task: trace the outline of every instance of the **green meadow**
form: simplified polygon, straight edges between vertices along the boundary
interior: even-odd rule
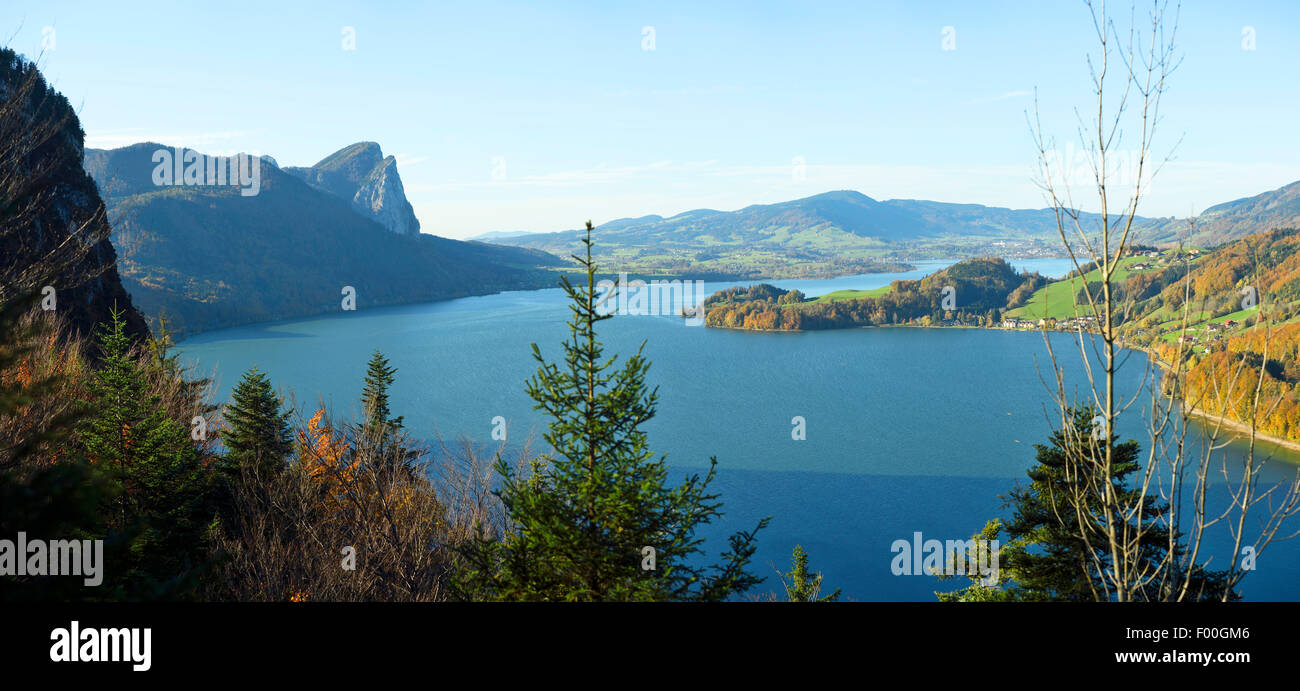
[[[1082,277],[1076,276],[1068,280],[1052,282],[1035,292],[1025,305],[1005,312],[1005,316],[1029,319],[1049,318],[1066,319],[1076,316],[1075,297],[1084,286],[1086,281],[1101,281],[1101,272],[1097,268]],[[1112,279],[1117,283],[1123,282],[1132,272],[1127,268],[1134,264],[1145,263],[1151,260],[1143,257],[1128,257],[1121,260]]]

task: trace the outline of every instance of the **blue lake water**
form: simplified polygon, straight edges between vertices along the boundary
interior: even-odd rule
[[[926,538],[963,539],[1003,512],[1000,499],[1034,462],[1034,445],[1049,436],[1051,399],[1035,367],[1050,373],[1042,334],[972,329],[873,328],[801,333],[754,333],[687,326],[679,316],[619,316],[600,325],[607,353],[631,354],[643,343],[660,396],[659,415],[646,426],[652,446],[682,472],[699,472],[715,456],[726,519],[707,532],[714,554],[724,548],[723,535],[771,515],[755,563],[767,589],[780,587],[774,569],[787,569],[792,546],[802,543],[828,583],[856,600],[933,600],[933,590],[954,587],[928,576],[893,576],[891,544],[921,531]],[[521,441],[545,424],[524,392],[524,381],[536,372],[529,345],[536,341],[546,358],[558,361],[570,314],[562,292],[552,289],[466,298],[444,302],[369,310],[205,333],[181,343],[184,355],[204,373],[215,373],[222,403],[243,370],[257,364],[308,413],[321,403],[337,414],[355,415],[367,358],[378,347],[398,369],[390,404],[415,436],[489,440],[494,416],[506,418],[511,442]],[[1300,600],[1300,540],[1271,545],[1240,588],[1249,600]],[[871,289],[899,278],[915,279],[951,263],[934,260],[906,273],[771,282],[813,296],[843,289]],[[1086,387],[1077,347],[1069,335],[1052,335],[1071,386]],[[1148,374],[1145,355],[1134,352],[1119,374],[1123,390],[1136,392]],[[1295,455],[1265,446],[1262,451],[1276,455],[1262,481],[1273,482],[1296,473]],[[1067,259],[1013,262],[1049,276],[1063,276],[1071,267]],[[1120,433],[1143,441],[1145,437],[1140,405],[1121,417]],[[1227,558],[1226,535],[1217,532],[1206,539],[1217,565]],[[792,417],[806,420],[806,440],[792,440]],[[1225,450],[1233,469],[1244,445],[1235,443]],[[709,283],[707,293],[734,285]],[[1210,496],[1222,501],[1220,485]]]

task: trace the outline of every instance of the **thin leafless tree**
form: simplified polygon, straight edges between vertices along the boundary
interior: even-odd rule
[[[1183,396],[1192,309],[1190,267],[1185,267],[1177,353],[1170,363],[1161,363],[1153,351],[1140,390],[1127,397],[1117,387],[1116,374],[1132,353],[1122,337],[1136,298],[1121,291],[1117,273],[1140,228],[1138,209],[1156,175],[1171,158],[1177,142],[1162,156],[1153,155],[1164,93],[1181,60],[1175,49],[1179,10],[1156,0],[1144,14],[1131,7],[1127,35],[1122,35],[1103,3],[1088,2],[1098,49],[1088,60],[1096,109],[1075,112],[1077,136],[1092,176],[1082,184],[1063,168],[1053,140],[1045,135],[1036,97],[1029,123],[1039,162],[1039,184],[1054,211],[1059,239],[1085,285],[1084,302],[1075,312],[1095,326],[1078,326],[1074,335],[1088,390],[1081,400],[1071,393],[1051,339],[1044,333],[1052,369],[1052,392],[1067,446],[1066,480],[1051,501],[1062,524],[1076,526],[1092,560],[1080,566],[1101,587],[1093,594],[1100,600],[1126,601],[1142,599],[1181,600],[1231,597],[1246,573],[1237,557],[1246,552],[1257,558],[1271,542],[1295,535],[1283,526],[1300,508],[1300,480],[1260,487],[1260,470],[1266,459],[1256,451],[1257,422],[1269,407],[1263,399],[1264,370],[1252,377],[1244,362],[1220,396]],[[1146,418],[1146,457],[1129,497],[1118,490],[1114,450],[1109,441],[1118,419],[1131,409]],[[1242,466],[1235,467],[1224,425],[1232,406],[1242,395],[1251,399],[1249,419],[1239,425],[1247,443]],[[1233,553],[1211,558],[1202,544],[1209,530],[1221,523],[1232,532]],[[1096,434],[1082,433],[1072,422],[1071,411],[1087,401],[1098,411]],[[1212,479],[1222,475],[1228,502],[1221,508],[1212,508],[1207,498]],[[1168,532],[1168,548],[1153,561],[1142,547],[1152,536]],[[1225,574],[1218,593],[1205,593],[1200,575],[1212,567]],[[1074,195],[1074,187],[1084,187],[1100,213],[1091,216],[1080,211]],[[1267,310],[1259,309],[1256,326],[1267,344],[1270,329]],[[1216,422],[1207,426],[1188,422],[1198,414]],[[1152,511],[1152,501],[1168,502],[1167,512]],[[1094,288],[1085,277],[1091,269],[1100,275]],[[1124,150],[1125,136],[1134,138],[1133,149]]]

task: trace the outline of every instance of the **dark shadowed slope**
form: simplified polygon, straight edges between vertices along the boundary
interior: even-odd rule
[[[349,201],[277,168],[270,159],[262,159],[257,195],[245,196],[236,186],[161,186],[152,184],[153,156],[165,146],[148,142],[110,151],[88,151],[86,165],[106,194],[119,246],[124,249],[123,272],[129,289],[150,319],[165,313],[170,326],[186,332],[340,311],[344,286],[355,288],[357,308],[430,301],[514,289],[548,287],[554,284],[553,274],[537,267],[561,264],[557,258],[532,250],[456,241],[423,234],[397,234],[359,211]]]
[[[53,288],[53,304],[72,328],[87,334],[109,319],[111,309],[123,310],[127,331],[137,338],[149,334],[144,320],[136,310],[119,276],[103,203],[90,176],[81,168],[85,135],[77,117],[65,98],[44,82],[35,66],[8,49],[0,49],[0,136],[4,141],[0,148],[0,288],[6,298],[21,293],[39,293],[47,287]]]

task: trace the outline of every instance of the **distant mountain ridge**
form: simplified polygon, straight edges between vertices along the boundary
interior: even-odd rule
[[[1291,227],[1300,227],[1300,180],[1286,186],[1257,195],[1216,205],[1204,210],[1197,219],[1197,233],[1194,239],[1202,244],[1215,245],[1236,241],[1250,234]]]
[[[154,185],[152,158],[164,145],[144,143],[109,151],[86,150],[85,167],[105,196],[114,225],[113,241],[123,252],[119,263],[128,289],[146,315],[156,319],[165,313],[169,328],[185,334],[222,327],[338,312],[344,287],[355,289],[357,308],[422,302],[510,290],[554,286],[553,273],[544,269],[564,262],[541,251],[447,239],[416,232],[418,221],[390,228],[374,212],[353,203],[361,190],[384,188],[383,176],[395,181],[395,164],[387,158],[358,178],[379,151],[365,143],[346,148],[312,168],[322,173],[310,182],[263,157],[257,194],[249,197],[233,186]],[[356,181],[358,192],[346,195]]]
[[[526,231],[492,231],[465,238],[469,241],[488,242],[498,242],[530,234]]]
[[[982,235],[1005,233],[1012,235],[1042,235],[1056,232],[1054,211],[1050,208],[1020,210],[974,204],[962,204],[917,200],[895,200],[878,201],[860,192],[841,189],[781,203],[751,205],[735,211],[700,209],[683,212],[670,217],[655,215],[613,220],[599,225],[597,230],[650,232],[655,234],[738,229],[742,227],[761,228],[787,223],[805,221],[817,225],[833,225],[852,235],[887,240],[907,240],[951,234]],[[556,237],[579,234],[579,229],[552,233],[518,234],[500,234],[515,240],[522,238],[542,243]],[[1083,219],[1096,219],[1096,214],[1084,214]],[[1144,223],[1153,219],[1139,218]]]
[[[732,212],[698,208],[669,217],[651,215],[613,220],[597,226],[597,251],[605,260],[645,271],[685,271],[706,269],[765,278],[815,275],[820,264],[840,263],[840,270],[856,261],[903,262],[914,259],[971,257],[986,254],[1015,257],[1057,256],[1061,253],[1054,209],[1019,209],[907,199],[876,200],[855,190],[839,190],[774,204],[755,204]],[[1259,232],[1300,224],[1300,186],[1300,181],[1270,192],[1209,207],[1201,215],[1193,234],[1186,219],[1135,217],[1134,242],[1171,245],[1181,241],[1197,245],[1216,245]],[[479,236],[490,242],[541,249],[562,256],[577,249],[581,230],[546,233]],[[1095,228],[1101,219],[1097,214],[1081,213],[1081,222]],[[760,263],[771,270],[755,269]]]
[[[676,273],[712,272],[751,278],[810,277],[891,270],[912,259],[1009,254],[1050,257],[1056,235],[1055,216],[1051,209],[1015,210],[976,205],[907,200],[879,201],[857,191],[839,190],[781,203],[751,205],[736,211],[698,209],[667,217],[654,215],[610,221],[597,227],[597,254],[611,270],[626,266],[632,271]],[[534,248],[565,256],[576,250],[582,233],[576,230],[493,239],[497,243]]]

